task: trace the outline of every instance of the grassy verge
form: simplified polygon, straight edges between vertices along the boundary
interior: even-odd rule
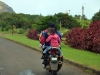
[[[62,51],[65,59],[67,59],[75,62],[86,66],[89,67],[93,68],[100,71],[100,55],[92,52],[87,52],[89,51],[75,49],[70,47],[66,45],[63,44],[65,43],[61,43]],[[14,34],[13,36],[10,34],[1,34],[0,32],[0,36],[11,39],[12,40],[19,42],[23,44],[25,44],[29,46],[37,49],[40,50],[39,47],[39,41],[29,39],[24,35]]]

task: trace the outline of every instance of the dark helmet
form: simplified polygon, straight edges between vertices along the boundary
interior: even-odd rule
[[[50,22],[49,24],[49,28],[55,28],[56,31],[56,26],[54,22]]]

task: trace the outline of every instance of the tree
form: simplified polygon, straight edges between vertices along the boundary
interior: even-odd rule
[[[100,20],[100,11],[96,13],[95,13],[93,17],[92,18],[93,23],[95,21]]]
[[[80,20],[81,19],[81,15],[75,15],[75,19],[79,19]]]
[[[53,16],[49,15],[47,16],[46,16],[42,18],[41,17],[41,22],[38,24],[37,29],[39,31],[40,31],[44,30],[48,28],[48,24],[51,22],[54,22],[56,25],[57,29],[59,29],[59,26],[57,18]]]
[[[53,15],[56,16],[58,20],[59,24],[61,20],[62,27],[64,27],[68,29],[71,29],[77,27],[81,27],[80,23],[74,18],[71,16],[67,14],[62,13],[58,13],[58,14]]]

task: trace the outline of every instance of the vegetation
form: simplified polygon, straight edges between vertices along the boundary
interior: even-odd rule
[[[54,15],[56,17],[57,17],[59,24],[61,21],[62,27],[69,29],[71,29],[77,27],[81,27],[80,23],[73,17],[70,15],[62,13],[59,13]]]
[[[87,20],[75,19],[80,23],[81,27],[86,28],[88,28],[90,23],[91,23],[91,20]]]
[[[75,48],[87,50],[95,52],[100,53],[100,21],[96,21],[96,22],[91,23],[89,27],[90,28],[75,28],[69,31],[69,32],[66,36],[66,44],[70,45],[70,46]]]
[[[67,35],[66,33],[66,40],[65,44],[71,45],[70,46],[75,48],[87,50],[92,51],[98,53],[100,53],[100,38],[99,40],[100,34],[100,20],[99,15],[100,17],[100,11],[98,12],[92,17],[92,21],[87,28],[74,28],[69,31]]]
[[[26,36],[31,39],[35,40],[39,40],[39,32],[35,29],[31,29],[33,30],[29,30],[28,34]]]
[[[40,31],[47,29],[45,28],[48,28],[48,24],[51,22],[54,22],[56,25],[57,29],[59,29],[59,24],[57,18],[51,15],[47,16],[46,16],[40,19],[40,24],[39,22],[36,28],[39,32]]]
[[[93,17],[92,18],[93,23],[94,22],[100,20],[100,9],[99,12],[95,13]]]
[[[11,30],[14,24],[16,28],[21,28],[25,30],[25,31],[31,29],[36,28],[40,33],[40,31],[45,29],[48,28],[48,23],[50,22],[54,22],[57,26],[58,31],[60,27],[60,21],[62,25],[62,27],[69,29],[71,29],[77,27],[81,27],[80,23],[73,17],[69,15],[64,13],[60,13],[53,15],[44,16],[40,15],[33,15],[25,14],[19,13],[21,14],[11,13],[6,12],[4,13],[0,13],[0,26],[2,31],[8,31],[10,28]]]
[[[4,13],[0,13],[0,26],[2,31],[8,31],[10,28],[11,30],[14,24],[16,28],[21,28],[25,30],[26,31],[28,29],[36,28],[35,25],[36,23],[36,26],[38,22],[39,24],[39,21],[42,16],[36,15],[31,15],[25,14],[27,15],[23,14],[19,13],[21,14],[10,13],[6,12]]]

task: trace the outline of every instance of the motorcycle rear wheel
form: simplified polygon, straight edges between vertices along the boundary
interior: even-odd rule
[[[57,75],[57,71],[51,71],[51,75]]]

